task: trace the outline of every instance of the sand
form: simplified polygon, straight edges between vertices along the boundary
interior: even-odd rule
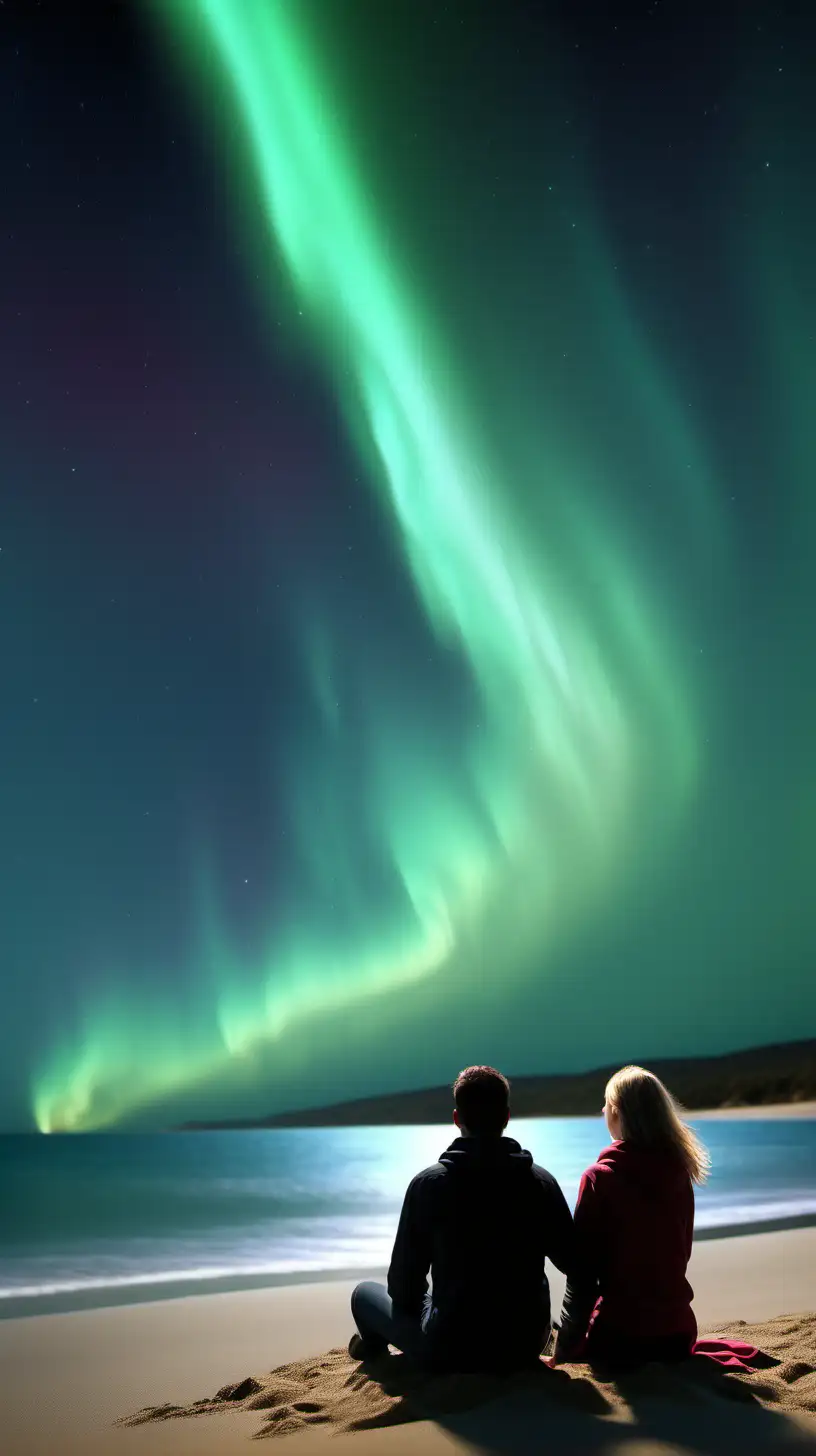
[[[632,1424],[643,1401],[659,1396],[676,1404],[693,1406],[706,1396],[744,1403],[760,1403],[778,1411],[816,1411],[816,1314],[781,1318],[751,1325],[739,1321],[719,1331],[758,1346],[766,1357],[762,1369],[744,1376],[719,1369],[703,1356],[671,1368],[646,1368],[623,1379],[606,1379],[585,1367],[553,1371],[540,1361],[536,1369],[508,1378],[468,1375],[434,1377],[415,1369],[396,1351],[362,1366],[341,1347],[223,1387],[212,1399],[203,1398],[190,1405],[148,1407],[121,1420],[126,1427],[221,1413],[228,1407],[259,1416],[256,1437],[277,1439],[324,1424],[340,1432],[380,1430],[429,1418],[442,1424],[467,1412],[476,1420],[480,1409],[497,1402],[536,1407],[543,1426],[563,1415],[606,1417]]]
[[[755,1341],[780,1362],[752,1376],[726,1376],[716,1369],[673,1372],[654,1367],[624,1384],[592,1381],[583,1367],[541,1372],[536,1380],[417,1382],[395,1356],[384,1370],[363,1370],[347,1356],[349,1283],[328,1282],[0,1321],[0,1449],[8,1456],[231,1456],[270,1426],[282,1455],[438,1456],[442,1453],[601,1453],[605,1456],[745,1456],[759,1450],[784,1456],[816,1449],[816,1228],[712,1240],[695,1246],[691,1272],[700,1327]],[[258,1380],[261,1408],[221,1401],[218,1411],[122,1426],[116,1420],[147,1407],[208,1401],[218,1390],[249,1378]],[[563,1281],[553,1276],[556,1305]]]
[[[735,1120],[770,1120],[811,1119],[816,1118],[816,1101],[802,1101],[785,1104],[771,1104],[760,1106],[747,1106],[707,1109],[688,1112],[689,1118],[695,1121],[699,1119]]]

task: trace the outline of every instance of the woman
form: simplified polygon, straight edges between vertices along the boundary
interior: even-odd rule
[[[693,1130],[683,1121],[672,1095],[655,1075],[636,1065],[619,1070],[607,1084],[603,1111],[612,1141],[582,1177],[575,1213],[576,1262],[565,1292],[560,1330],[550,1364],[581,1361],[628,1369],[649,1360],[672,1361],[700,1352],[737,1368],[747,1368],[758,1351],[742,1342],[696,1341],[697,1327],[692,1307],[693,1291],[685,1275],[692,1248],[694,1217],[693,1184],[701,1184],[708,1175],[711,1160]]]

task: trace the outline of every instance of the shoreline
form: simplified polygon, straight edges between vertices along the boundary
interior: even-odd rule
[[[367,1120],[363,1112],[360,1121],[313,1121],[261,1124],[193,1124],[156,1130],[164,1135],[212,1133],[256,1133],[298,1131],[333,1131],[352,1128],[377,1130],[413,1127],[448,1127],[451,1119],[436,1112],[433,1116],[413,1119]],[[745,1104],[697,1109],[688,1107],[678,1097],[678,1103],[684,1115],[691,1120],[795,1120],[816,1118],[816,1099],[805,1099],[785,1103]],[[513,1115],[511,1106],[511,1123],[600,1119],[600,1112],[525,1112]],[[106,1133],[87,1133],[80,1136],[100,1136]]]
[[[406,1120],[314,1123],[309,1122],[274,1125],[251,1124],[230,1126],[223,1124],[146,1128],[109,1128],[80,1132],[57,1131],[46,1134],[35,1128],[0,1132],[0,1138],[98,1138],[149,1135],[167,1137],[205,1132],[227,1133],[347,1130],[351,1128],[377,1130],[413,1127],[429,1127],[450,1128],[450,1117],[446,1115],[411,1122]],[[688,1119],[725,1120],[783,1120],[816,1119],[816,1099],[805,1099],[786,1103],[746,1104],[731,1106],[692,1108],[679,1101],[682,1112]],[[601,1112],[544,1112],[513,1114],[511,1109],[511,1123],[578,1120],[600,1120]]]
[[[803,1100],[789,1103],[758,1104],[694,1109],[680,1104],[682,1114],[688,1121],[705,1120],[754,1120],[763,1121],[816,1119],[816,1100]],[[586,1120],[591,1115],[583,1113],[540,1114],[511,1117],[511,1123],[539,1121]],[[601,1121],[600,1112],[596,1120]]]
[[[360,1282],[365,1279],[386,1280],[386,1267],[381,1265],[326,1269],[306,1269],[280,1273],[244,1275],[217,1275],[210,1279],[180,1277],[168,1281],[96,1288],[39,1295],[11,1296],[0,1299],[0,1327],[15,1321],[169,1304],[180,1300],[205,1299],[295,1288]],[[816,1212],[814,1211],[735,1223],[712,1224],[695,1229],[694,1245],[786,1234],[816,1228]]]
[[[792,1120],[816,1118],[816,1099],[789,1103],[703,1109],[699,1110],[685,1109],[685,1115],[692,1120],[702,1119],[709,1120]]]

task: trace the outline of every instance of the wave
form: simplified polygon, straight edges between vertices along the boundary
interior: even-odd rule
[[[725,1201],[719,1204],[699,1206],[695,1216],[695,1230],[700,1231],[707,1228],[757,1223],[816,1215],[816,1199],[812,1197],[770,1200],[760,1198],[738,1205]]]
[[[182,1284],[299,1273],[319,1273],[348,1267],[346,1261],[327,1262],[324,1257],[312,1262],[300,1260],[277,1260],[260,1264],[210,1267],[192,1267],[161,1271],[146,1271],[121,1275],[59,1280],[47,1283],[0,1286],[0,1299],[45,1297],[96,1290],[100,1291],[171,1284]]]
[[[393,1229],[378,1236],[339,1236],[331,1240],[302,1238],[295,1244],[285,1243],[267,1257],[224,1260],[208,1263],[197,1262],[177,1263],[172,1267],[124,1267],[128,1252],[125,1248],[116,1260],[120,1269],[91,1274],[78,1269],[73,1273],[55,1277],[42,1269],[51,1259],[21,1260],[17,1278],[0,1284],[0,1300],[30,1300],[176,1285],[191,1286],[225,1282],[359,1270],[385,1267],[390,1257]],[[816,1216],[816,1198],[796,1198],[748,1201],[737,1206],[727,1203],[698,1210],[696,1235],[704,1237],[707,1230],[738,1230],[742,1226],[756,1227]]]

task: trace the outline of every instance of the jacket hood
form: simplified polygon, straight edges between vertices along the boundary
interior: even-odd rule
[[[533,1165],[532,1153],[522,1149],[517,1141],[509,1137],[487,1138],[470,1136],[456,1138],[439,1157],[439,1162],[448,1168],[458,1170],[477,1171],[489,1169],[493,1171],[498,1167],[506,1167],[511,1170],[528,1169]]]

